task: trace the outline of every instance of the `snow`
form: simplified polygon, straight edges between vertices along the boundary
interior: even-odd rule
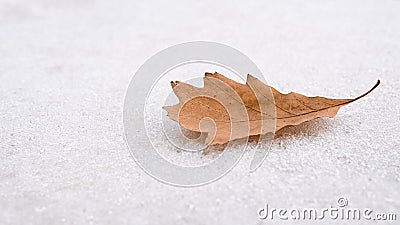
[[[337,1],[235,1],[231,3],[224,1],[159,1],[96,1],[0,0],[0,224],[256,224],[272,222],[259,220],[256,211],[267,203],[272,207],[321,208],[335,205],[338,198],[343,196],[347,198],[351,207],[370,208],[378,212],[396,212],[399,218],[400,198],[400,101],[397,92],[400,86],[399,73],[400,41],[400,0]],[[287,129],[273,144],[268,158],[255,173],[247,173],[252,154],[247,153],[236,168],[217,182],[195,188],[182,188],[165,185],[150,177],[137,166],[131,157],[123,136],[122,114],[124,95],[128,84],[135,71],[147,58],[168,46],[190,40],[213,40],[233,46],[248,55],[263,71],[269,84],[284,92],[296,91],[303,94],[345,98],[359,95],[374,85],[377,79],[381,79],[381,85],[370,95],[341,109],[334,119],[320,119]],[[201,163],[214,156],[191,155],[169,151],[164,153],[171,159],[184,164]],[[336,224],[343,221],[323,220],[328,224]],[[362,224],[372,221],[357,221]],[[155,106],[149,110],[160,110]]]

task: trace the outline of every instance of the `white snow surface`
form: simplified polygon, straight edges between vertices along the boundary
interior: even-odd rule
[[[351,207],[370,208],[377,212],[395,212],[400,220],[400,98],[400,0],[278,1],[157,1],[31,0],[0,0],[0,224],[264,224],[272,222],[258,219],[257,211],[267,203],[274,208],[335,207],[338,197],[346,197]],[[166,47],[190,40],[210,40],[228,44],[244,52],[261,68],[269,84],[281,91],[341,98],[355,97],[372,87],[379,78],[382,84],[370,95],[341,109],[335,119],[322,118],[287,129],[272,145],[270,154],[262,166],[254,173],[248,172],[251,155],[248,151],[241,162],[228,174],[216,182],[196,188],[182,188],[165,185],[148,176],[134,161],[124,140],[122,118],[124,95],[129,82],[137,69],[147,58]],[[210,155],[190,154],[168,151],[168,157],[184,164],[209,159]],[[322,220],[318,223],[330,224],[349,223],[345,221]],[[150,127],[156,142],[159,129]],[[153,107],[154,116],[159,114],[160,107]],[[369,224],[375,222],[362,220],[356,224]],[[289,220],[283,224],[294,224],[300,221]],[[300,224],[311,224],[309,220]],[[273,223],[284,222],[276,219]],[[193,71],[201,74],[206,71]],[[168,84],[161,91],[168,89]]]

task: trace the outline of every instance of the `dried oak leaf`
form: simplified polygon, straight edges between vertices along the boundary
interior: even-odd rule
[[[367,92],[358,97],[351,99],[333,99],[322,97],[309,97],[293,92],[287,94],[283,94],[249,74],[245,85],[232,80],[218,73],[206,73],[204,79],[204,87],[200,88],[178,81],[170,82],[174,92],[179,99],[179,103],[175,105],[162,107],[168,112],[168,117],[178,122],[183,127],[191,131],[208,133],[206,140],[207,145],[223,144],[236,139],[265,134],[270,132],[274,133],[284,127],[289,126],[297,125],[310,120],[322,117],[334,117],[341,106],[348,104],[365,96],[375,89],[380,83],[379,79],[374,87]]]

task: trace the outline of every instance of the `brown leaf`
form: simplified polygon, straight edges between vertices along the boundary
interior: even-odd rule
[[[172,106],[164,106],[163,108],[167,111],[170,118],[178,122],[183,127],[192,131],[209,133],[206,140],[207,145],[223,144],[236,139],[278,131],[284,127],[292,125],[297,125],[306,121],[321,117],[334,117],[337,113],[340,107],[359,99],[368,94],[378,86],[380,81],[370,90],[364,94],[354,99],[333,99],[321,97],[309,97],[292,92],[287,94],[283,94],[271,87],[263,83],[249,74],[245,85],[232,80],[218,73],[206,73],[204,79],[204,87],[200,88],[178,81],[170,83],[174,92],[179,100],[179,104]]]

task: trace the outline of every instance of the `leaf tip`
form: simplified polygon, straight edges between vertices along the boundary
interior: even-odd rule
[[[205,72],[205,77],[208,77],[214,75],[214,73],[209,72]]]
[[[182,82],[178,81],[170,81],[170,84],[172,88],[173,88],[180,84]]]
[[[168,114],[169,110],[170,106],[163,106],[162,109],[166,111],[167,111]]]

